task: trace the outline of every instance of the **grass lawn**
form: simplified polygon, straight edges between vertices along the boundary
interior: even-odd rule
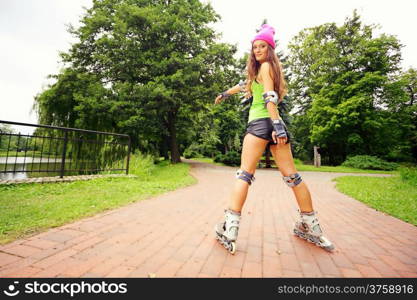
[[[296,162],[296,167],[298,171],[307,171],[326,172],[330,172],[351,173],[358,173],[379,174],[395,174],[398,172],[392,171],[374,170],[370,170],[358,169],[349,167],[339,166],[322,166],[318,168],[313,165],[297,164]]]
[[[214,162],[214,159],[210,158],[202,158],[198,157],[200,158],[191,158],[189,159],[194,160],[196,161],[209,163],[220,166],[228,166],[222,163]]]
[[[183,163],[172,165],[168,161],[163,161],[155,165],[148,159],[142,157],[132,156],[130,174],[137,175],[137,178],[103,178],[85,181],[62,183],[30,184],[0,185],[0,245],[20,238],[43,231],[49,228],[60,226],[64,224],[84,217],[91,216],[100,212],[118,207],[182,187],[193,184],[197,181],[189,175],[189,165]]]
[[[386,177],[345,176],[344,176],[333,179],[336,181],[336,187],[339,191],[352,197],[371,207],[414,225],[417,225],[417,185],[409,181],[404,181],[400,176]]]
[[[13,151],[9,151],[9,152],[2,150],[0,150],[0,157],[7,157],[5,156],[12,157],[25,157],[23,156],[30,157],[41,157],[41,152],[39,151],[27,151],[26,153],[23,151],[19,152]],[[48,154],[44,152],[42,155],[45,158],[49,157],[48,156]],[[50,158],[54,157],[55,154],[50,154]],[[59,155],[58,156],[59,158]]]

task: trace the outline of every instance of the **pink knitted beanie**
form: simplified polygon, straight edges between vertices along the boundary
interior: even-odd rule
[[[271,47],[275,49],[275,43],[274,39],[275,29],[269,25],[267,24],[265,24],[261,26],[261,30],[257,33],[255,37],[253,38],[252,43],[257,40],[262,40],[268,43]]]

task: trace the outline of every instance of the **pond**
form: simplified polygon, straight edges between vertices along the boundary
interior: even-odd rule
[[[6,180],[23,179],[35,177],[56,176],[60,176],[61,160],[62,159],[50,158],[15,157],[0,157],[0,180]],[[70,161],[67,159],[65,164],[68,169]],[[13,173],[7,173],[4,171],[16,171]],[[66,172],[65,172],[65,175],[73,175]],[[48,170],[48,172],[44,171]]]

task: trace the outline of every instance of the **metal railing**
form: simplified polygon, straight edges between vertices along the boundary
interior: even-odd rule
[[[119,171],[128,173],[131,148],[131,141],[129,135],[80,129],[4,121],[0,119],[0,125],[9,125],[36,128],[32,134],[25,134],[17,133],[12,130],[5,130],[0,128],[0,179],[13,179],[25,177],[60,176],[93,174],[106,171],[111,172]]]

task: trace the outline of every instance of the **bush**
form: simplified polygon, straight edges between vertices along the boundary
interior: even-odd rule
[[[138,150],[133,154],[131,156],[130,161],[129,174],[137,175],[143,179],[150,177],[156,166],[155,165],[155,157],[149,154],[143,154]]]
[[[298,165],[302,165],[303,163],[301,159],[295,158],[294,159],[294,164]]]
[[[205,155],[210,156],[206,153],[207,151],[205,145],[198,143],[193,142],[189,147],[188,147],[184,150],[183,155],[186,158],[193,158],[204,157]]]
[[[185,151],[184,149],[183,156],[188,159],[189,158],[196,158],[201,156],[201,154],[194,149],[187,148]]]
[[[400,169],[399,167],[400,175],[402,180],[417,186],[417,168],[409,167],[401,167]]]
[[[388,170],[388,171],[397,169],[398,168],[398,164],[389,162],[386,161],[374,156],[364,155],[355,155],[357,156],[352,156],[347,158],[342,164],[342,166],[357,168],[362,169],[384,170]]]
[[[241,157],[239,153],[235,151],[230,151],[225,154],[220,154],[222,153],[217,154],[214,159],[215,162],[223,163],[230,166],[240,166],[241,161]]]

